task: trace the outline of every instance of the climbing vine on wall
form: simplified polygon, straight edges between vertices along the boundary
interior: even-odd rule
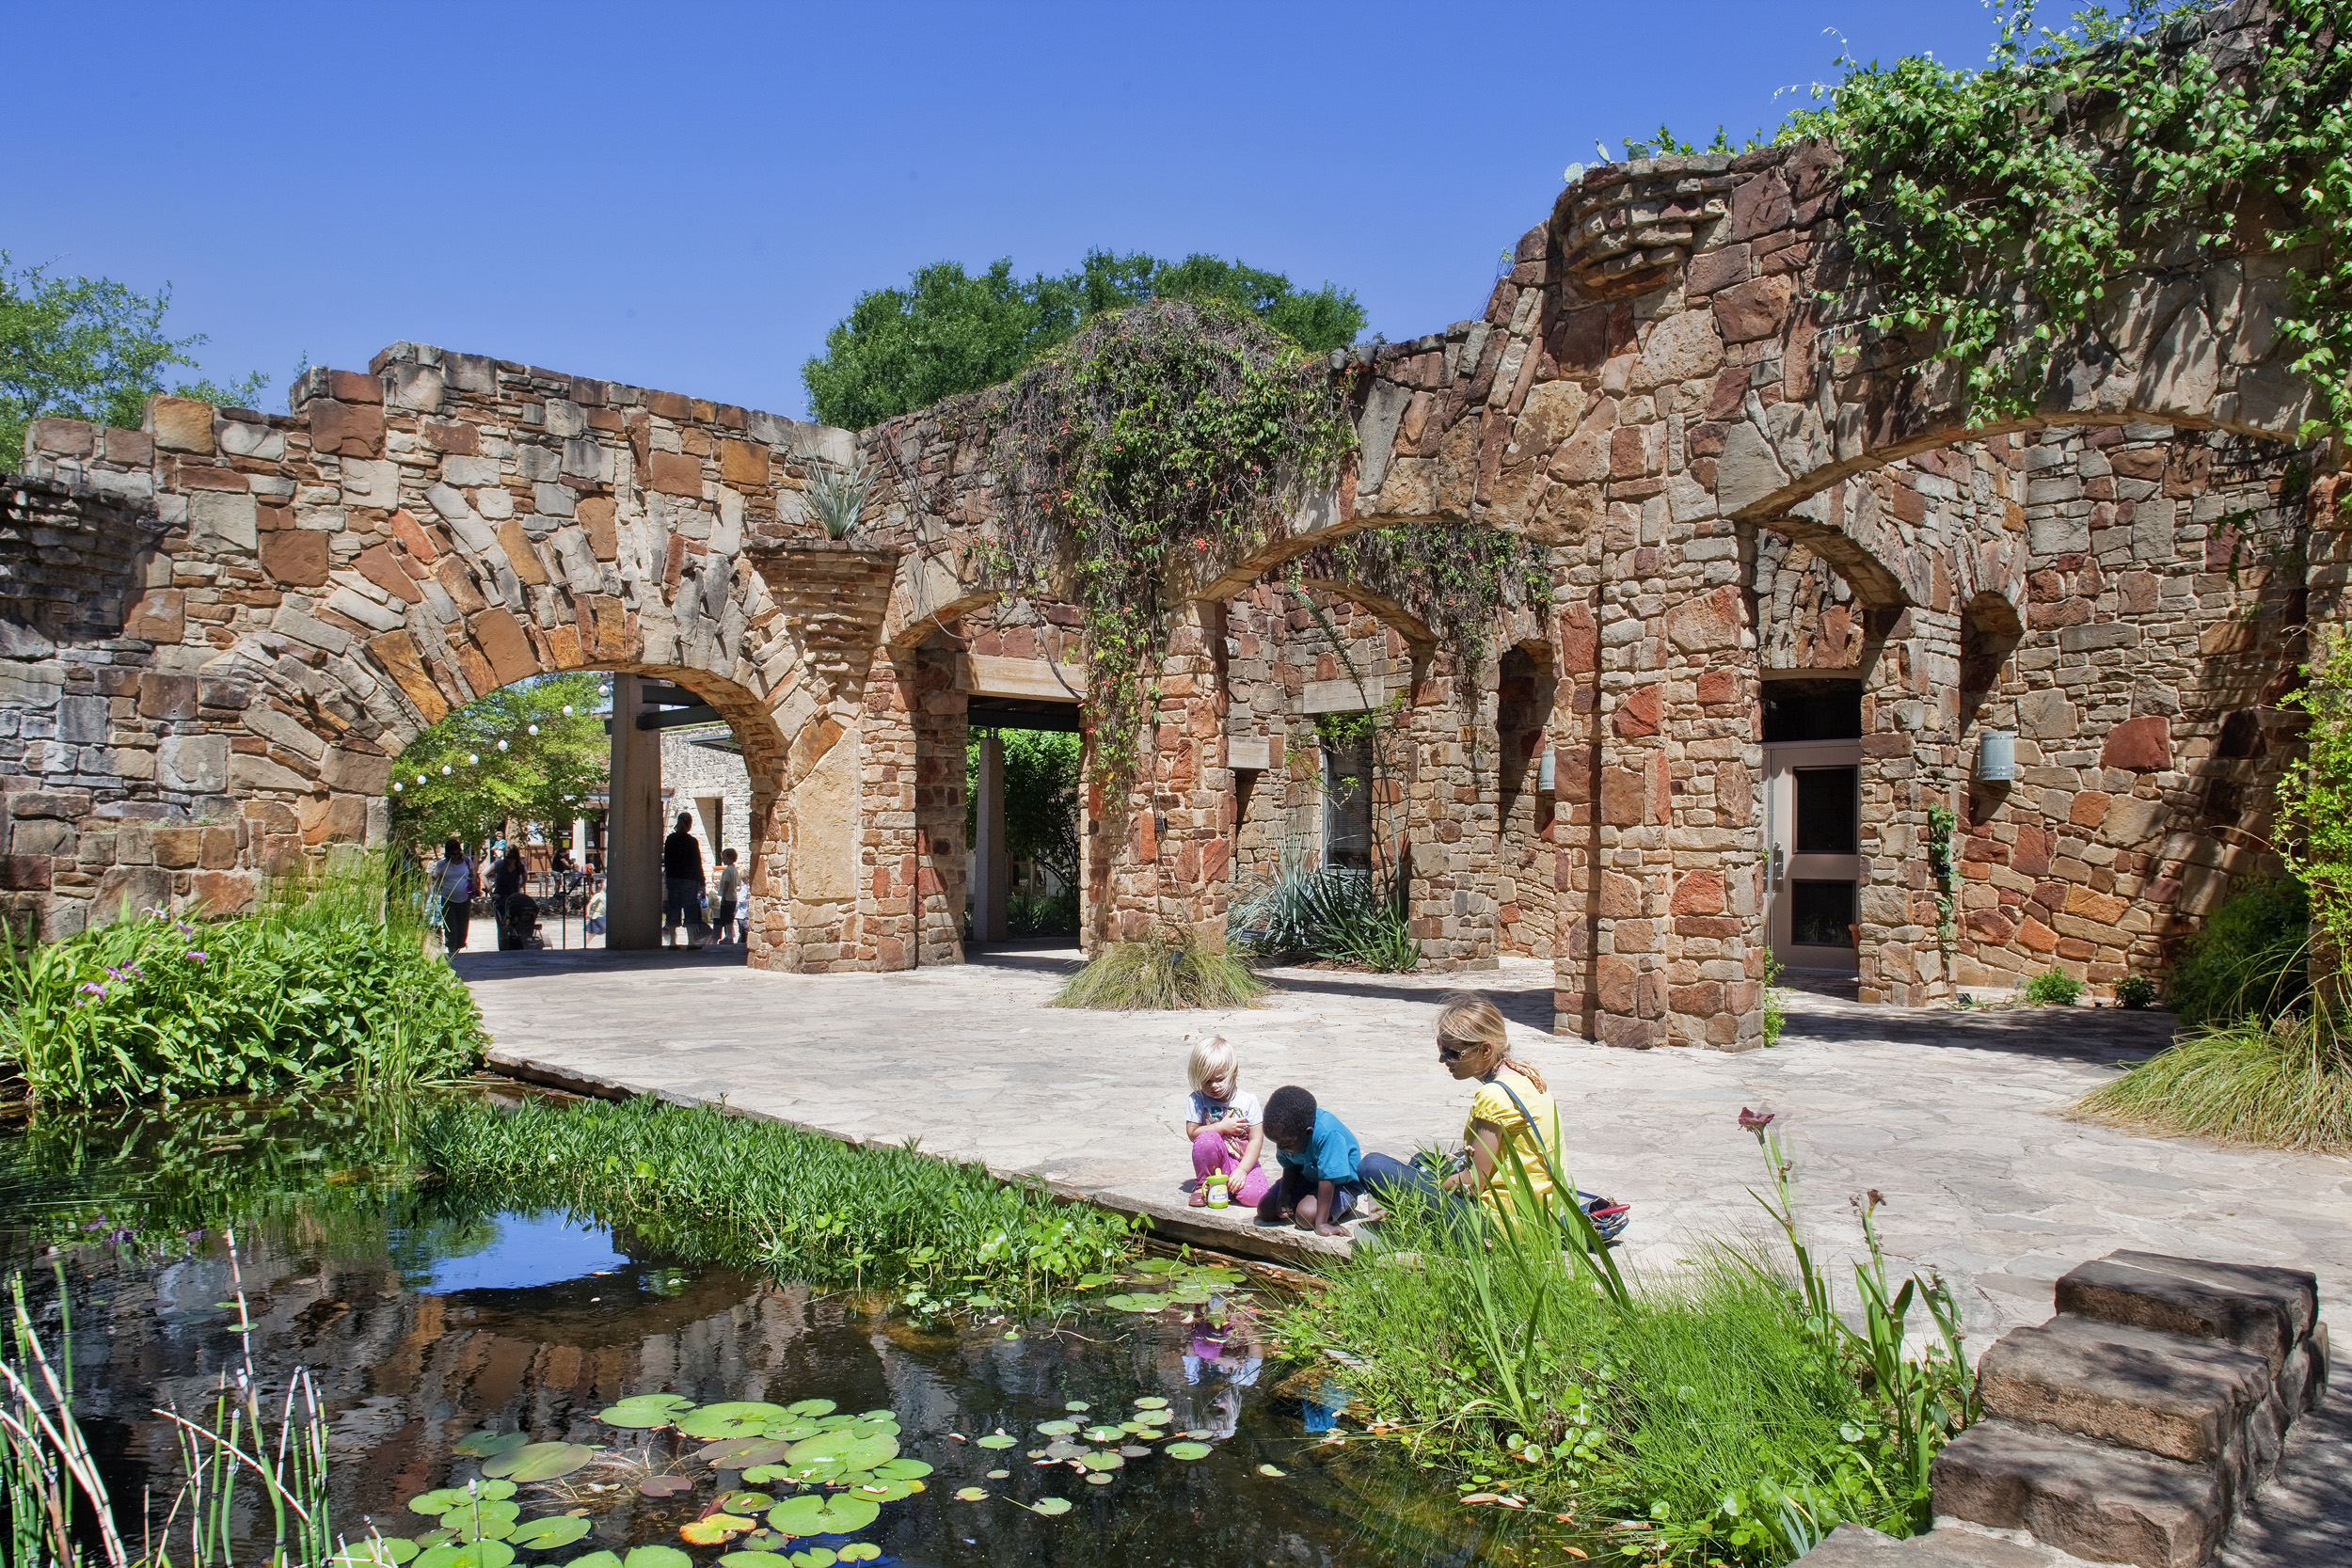
[[[1161,300],[1102,317],[1007,386],[960,399],[941,411],[952,424],[981,424],[996,489],[1001,545],[977,565],[1007,593],[1069,593],[1083,612],[1097,776],[1114,798],[1134,779],[1140,735],[1155,705],[1154,677],[1168,639],[1170,575],[1183,563],[1226,561],[1254,541],[1267,517],[1334,479],[1356,437],[1344,408],[1344,387],[1289,341],[1233,308]]]
[[[2319,388],[2326,416],[2304,437],[2352,430],[2352,35],[2342,0],[2275,0],[2275,19],[2250,58],[2220,58],[2191,44],[2197,8],[2166,8],[2138,0],[2115,12],[2091,7],[2062,30],[2038,28],[2032,0],[2008,0],[1991,69],[1971,71],[1915,55],[1884,68],[1848,61],[1824,107],[1793,115],[1781,138],[1822,137],[1845,154],[1846,241],[1879,290],[1876,330],[1937,334],[1936,356],[1961,368],[1977,396],[2002,412],[2024,413],[2084,329],[2111,326],[2134,290],[2155,287],[2202,259],[2276,254],[2284,264],[2287,306],[2279,329],[2300,353],[2295,367]],[[2021,278],[2030,336],[2015,341]]]
[[[1523,536],[1471,523],[1412,522],[1368,529],[1311,552],[1299,563],[1305,575],[1355,583],[1402,606],[1428,626],[1438,646],[1452,654],[1457,688],[1466,705],[1473,700],[1498,616],[1509,608],[1528,607],[1542,610],[1549,607],[1551,578],[1544,548]]]

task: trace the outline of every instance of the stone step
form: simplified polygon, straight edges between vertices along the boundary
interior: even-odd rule
[[[1922,1535],[1900,1540],[1851,1521],[1841,1525],[1798,1561],[1804,1568],[2080,1568],[2079,1560],[2039,1543],[2023,1543],[1963,1528],[1940,1528]]]
[[[1979,1386],[1987,1414],[2117,1444],[2187,1463],[2217,1466],[2231,1457],[2248,1416],[2271,1396],[2274,1371],[2262,1356],[2224,1341],[2063,1315],[2041,1325],[2013,1331],[1986,1351],[1979,1367]]]
[[[2305,1271],[2218,1263],[2125,1250],[2079,1265],[2059,1279],[2055,1291],[2057,1311],[2107,1323],[2222,1340],[2264,1356],[2276,1375],[2292,1351],[2312,1330],[2316,1318],[2316,1275]]]
[[[1994,1418],[1980,1421],[1948,1444],[1934,1460],[1931,1480],[1935,1513],[1998,1529],[2026,1529],[2036,1541],[2093,1561],[2129,1563],[2143,1568],[2198,1568],[2217,1546],[2229,1520],[2228,1494],[2217,1470]]]

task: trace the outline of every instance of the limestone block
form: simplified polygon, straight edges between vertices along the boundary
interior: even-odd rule
[[[230,785],[236,790],[272,790],[291,792],[309,792],[312,780],[266,756],[241,752],[232,754],[229,760]]]
[[[2220,1464],[2247,1416],[2269,1394],[2273,1368],[2261,1356],[2224,1341],[2062,1315],[2038,1326],[2014,1330],[1986,1351],[1979,1368],[1979,1390],[1988,1413],[2194,1464]]]
[[[2054,1298],[2060,1313],[2142,1328],[2224,1341],[2263,1358],[2276,1375],[2301,1337],[2297,1322],[2307,1322],[2315,1297],[2315,1277],[2307,1272],[2207,1264],[2150,1254],[2117,1254],[2076,1266],[2058,1280]]]
[[[156,446],[162,450],[209,455],[216,451],[213,405],[195,400],[173,397],[158,397],[150,402],[146,423]]]
[[[157,782],[162,788],[194,794],[218,794],[227,787],[229,781],[229,739],[222,735],[176,735],[164,736],[157,749]]]
[[[2210,1469],[1988,1418],[1956,1438],[1935,1458],[1931,1472],[1934,1513],[1997,1528],[2028,1530],[2036,1540],[2094,1561],[2188,1566],[2204,1561],[2216,1547],[2229,1520],[2220,1475]]]
[[[246,491],[197,490],[186,497],[192,541],[216,547],[226,545],[252,552],[258,548],[259,535],[256,499]]]
[[[168,872],[152,866],[117,866],[110,867],[101,876],[87,913],[91,926],[108,924],[122,918],[137,918],[144,910],[169,907],[172,882]]]
[[[266,424],[241,420],[220,419],[215,423],[215,434],[220,451],[230,455],[249,457],[265,462],[277,462],[284,457],[286,443],[284,433]]]
[[[1725,434],[1724,449],[1718,460],[1716,491],[1720,507],[1727,514],[1734,513],[1780,490],[1789,483],[1789,477],[1768,437],[1751,422],[1743,421],[1732,425]]]

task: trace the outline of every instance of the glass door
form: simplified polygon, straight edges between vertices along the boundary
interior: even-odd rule
[[[1765,746],[1767,907],[1773,955],[1783,967],[1855,972],[1858,968],[1859,802],[1860,744],[1858,739],[1782,743]]]

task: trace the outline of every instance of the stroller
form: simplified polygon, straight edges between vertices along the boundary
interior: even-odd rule
[[[508,896],[500,911],[499,946],[501,950],[525,950],[544,947],[544,939],[538,929],[540,914],[538,902],[527,893],[517,893]]]

